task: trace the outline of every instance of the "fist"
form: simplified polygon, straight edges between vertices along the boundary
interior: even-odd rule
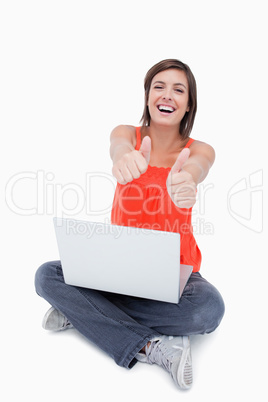
[[[180,153],[168,176],[166,184],[167,186],[168,193],[172,200],[175,205],[180,208],[191,208],[195,204],[196,200],[196,189],[197,187],[193,179],[191,174],[187,172],[182,170],[184,164],[188,159],[190,154],[190,150],[188,148],[184,148]]]
[[[134,150],[130,152],[124,154],[113,166],[112,173],[119,183],[124,185],[134,180],[139,178],[141,174],[145,173],[148,167],[149,162],[150,158],[151,146],[151,141],[150,137],[146,136],[142,141],[141,146],[139,150]]]

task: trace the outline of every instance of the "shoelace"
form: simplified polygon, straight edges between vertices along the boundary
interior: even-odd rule
[[[73,326],[70,321],[67,321],[69,320],[65,317],[64,316],[65,320],[64,321],[61,329],[63,330],[67,328],[72,328]]]
[[[176,353],[177,355],[179,348],[182,354],[182,349],[179,347],[175,349],[171,348],[167,348],[161,341],[162,340],[155,340],[157,341],[152,341],[150,345],[148,346],[146,351],[147,353],[148,362],[152,364],[155,363],[159,365],[171,373],[171,369],[173,361],[174,353]]]

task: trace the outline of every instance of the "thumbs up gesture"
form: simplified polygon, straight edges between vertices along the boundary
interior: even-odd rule
[[[180,153],[169,174],[166,182],[168,193],[175,205],[180,208],[191,208],[195,204],[196,200],[196,185],[193,179],[191,174],[186,171],[182,170],[185,163],[188,159],[190,155],[190,151],[187,147],[180,152]]]
[[[126,184],[134,180],[139,178],[141,174],[145,173],[148,167],[149,162],[150,158],[151,146],[151,140],[149,136],[145,136],[142,142],[140,149],[125,153],[115,164],[112,170],[113,174],[117,180],[121,184]]]

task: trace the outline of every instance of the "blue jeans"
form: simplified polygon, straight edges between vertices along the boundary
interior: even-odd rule
[[[136,363],[135,356],[151,339],[160,335],[189,335],[209,333],[215,330],[220,323],[224,313],[224,302],[219,292],[198,273],[193,273],[188,282],[181,297],[179,304],[168,303],[99,291],[67,285],[65,284],[60,261],[53,261],[42,264],[36,273],[35,280],[36,292],[54,307],[64,314],[78,331],[112,357],[119,366],[130,368]]]

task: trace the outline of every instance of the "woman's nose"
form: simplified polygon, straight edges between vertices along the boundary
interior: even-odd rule
[[[170,91],[166,90],[164,94],[163,92],[163,97],[162,95],[163,100],[171,100],[172,99]]]

